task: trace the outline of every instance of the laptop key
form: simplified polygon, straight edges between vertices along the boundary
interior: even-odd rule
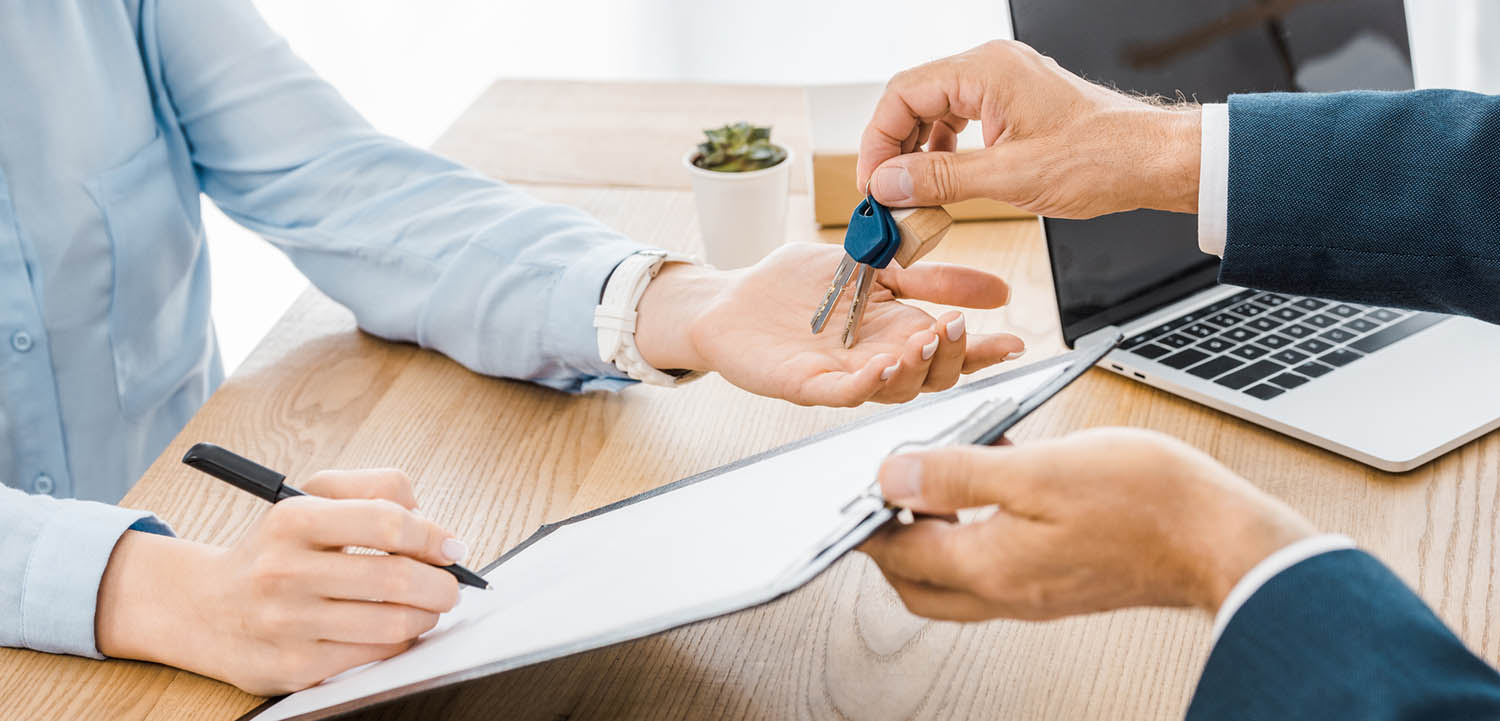
[[[1284,296],[1273,293],[1263,293],[1254,299],[1254,301],[1269,307],[1276,307],[1287,303],[1290,299]]]
[[[1281,335],[1273,334],[1268,334],[1257,339],[1257,342],[1269,348],[1276,349],[1281,348],[1293,342]]]
[[[1260,317],[1254,319],[1247,323],[1247,325],[1261,331],[1269,331],[1281,325],[1280,321],[1274,320],[1268,317]]]
[[[1309,362],[1292,369],[1296,372],[1308,377],[1317,378],[1333,370],[1330,366],[1321,363],[1315,362]]]
[[[1285,369],[1283,365],[1267,360],[1260,360],[1215,380],[1215,383],[1237,390]]]
[[[1238,317],[1222,313],[1206,318],[1206,322],[1216,325],[1222,328],[1228,327],[1236,324],[1242,320]]]
[[[1338,349],[1323,355],[1317,359],[1321,362],[1335,366],[1343,366],[1363,356],[1363,354],[1346,349]]]
[[[1440,322],[1449,316],[1429,313],[1422,313],[1411,316],[1350,344],[1350,348],[1366,353],[1374,352]]]
[[[1271,356],[1272,359],[1287,365],[1294,365],[1308,359],[1311,356],[1292,349],[1285,349]]]
[[[1319,336],[1333,343],[1344,343],[1356,337],[1356,334],[1342,328],[1333,328],[1323,333]]]
[[[1221,356],[1192,367],[1187,371],[1192,375],[1206,379],[1211,379],[1243,365],[1243,361],[1227,356]]]
[[[1295,306],[1308,311],[1316,311],[1328,305],[1329,302],[1313,298],[1302,298],[1294,303]]]
[[[1266,311],[1266,308],[1252,303],[1244,303],[1240,305],[1230,309],[1231,312],[1239,314],[1246,317],[1253,317]]]
[[[1269,351],[1258,346],[1252,345],[1243,345],[1234,349],[1231,354],[1247,360],[1253,360],[1267,354]]]
[[[1256,398],[1263,400],[1268,400],[1284,393],[1284,390],[1268,384],[1261,384],[1243,391]]]
[[[1315,354],[1324,352],[1332,348],[1334,344],[1314,338],[1309,339],[1297,344],[1296,347]]]
[[[1155,359],[1165,355],[1172,351],[1168,348],[1155,344],[1148,344],[1131,350],[1132,352],[1149,359]]]
[[[1182,334],[1176,333],[1162,337],[1156,341],[1173,348],[1183,348],[1192,344],[1194,340],[1190,337]]]
[[[1326,328],[1335,325],[1340,321],[1336,318],[1331,316],[1319,314],[1310,316],[1303,321],[1319,328]]]
[[[1401,317],[1403,314],[1394,310],[1386,308],[1378,308],[1371,312],[1369,315],[1382,322],[1389,322]]]
[[[1217,333],[1220,329],[1201,323],[1195,323],[1182,329],[1182,333],[1188,334],[1200,338],[1206,338]]]
[[[1291,373],[1283,373],[1270,378],[1270,383],[1272,383],[1286,389],[1293,389],[1307,382],[1308,378]]]
[[[1221,338],[1211,338],[1198,344],[1198,347],[1211,352],[1218,353],[1226,351],[1235,345]]]
[[[1242,326],[1230,329],[1220,336],[1239,342],[1243,342],[1251,339],[1258,335],[1258,332]]]
[[[1356,308],[1347,304],[1340,304],[1326,310],[1326,312],[1345,318],[1350,318],[1358,315],[1360,311]]]
[[[1293,321],[1303,316],[1306,312],[1291,306],[1277,308],[1269,315],[1283,321]]]
[[[1303,325],[1290,325],[1280,329],[1280,333],[1297,338],[1303,338],[1312,335],[1316,333],[1316,329]]]
[[[1163,358],[1160,362],[1170,367],[1178,369],[1184,369],[1208,358],[1208,354],[1202,351],[1194,349],[1186,349],[1167,357]]]
[[[1367,318],[1357,318],[1347,323],[1343,326],[1357,333],[1364,333],[1379,327],[1379,324]]]

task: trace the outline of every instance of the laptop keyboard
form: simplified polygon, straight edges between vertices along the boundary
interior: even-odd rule
[[[1262,400],[1268,400],[1299,387],[1445,319],[1444,315],[1374,307],[1249,290],[1165,322],[1123,341],[1122,349]]]

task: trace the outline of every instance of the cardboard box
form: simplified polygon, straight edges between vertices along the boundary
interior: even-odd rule
[[[810,85],[805,90],[811,138],[811,155],[809,184],[815,221],[823,226],[845,226],[857,203],[863,199],[854,186],[859,138],[883,90],[883,84]],[[982,199],[965,201],[944,206],[955,220],[985,220],[1035,217],[1034,215],[1000,202]],[[958,138],[959,151],[982,148],[982,137],[978,123],[972,123]]]

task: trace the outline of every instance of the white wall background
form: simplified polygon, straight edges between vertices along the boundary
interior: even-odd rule
[[[413,144],[428,146],[490,82],[499,77],[685,80],[792,84],[884,80],[898,70],[1009,34],[1005,0],[760,0],[756,3],[692,0],[254,0],[269,22],[289,39],[293,47],[379,128]],[[233,371],[307,283],[278,251],[226,219],[209,205],[204,213],[214,265],[214,312],[227,368]],[[1488,29],[1500,29],[1500,0],[1408,0],[1419,84],[1500,91],[1499,73],[1480,74],[1479,68],[1500,68],[1500,44]]]

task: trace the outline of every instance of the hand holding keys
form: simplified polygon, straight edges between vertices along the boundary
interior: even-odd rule
[[[894,259],[904,268],[909,267],[939,243],[953,222],[952,218],[940,207],[910,208],[891,210],[868,197],[854,210],[844,241],[845,254],[837,267],[826,295],[811,321],[812,333],[817,334],[823,330],[844,289],[853,277],[855,284],[854,296],[845,325],[842,341],[845,348],[853,347],[874,281],[875,271],[886,267]]]

